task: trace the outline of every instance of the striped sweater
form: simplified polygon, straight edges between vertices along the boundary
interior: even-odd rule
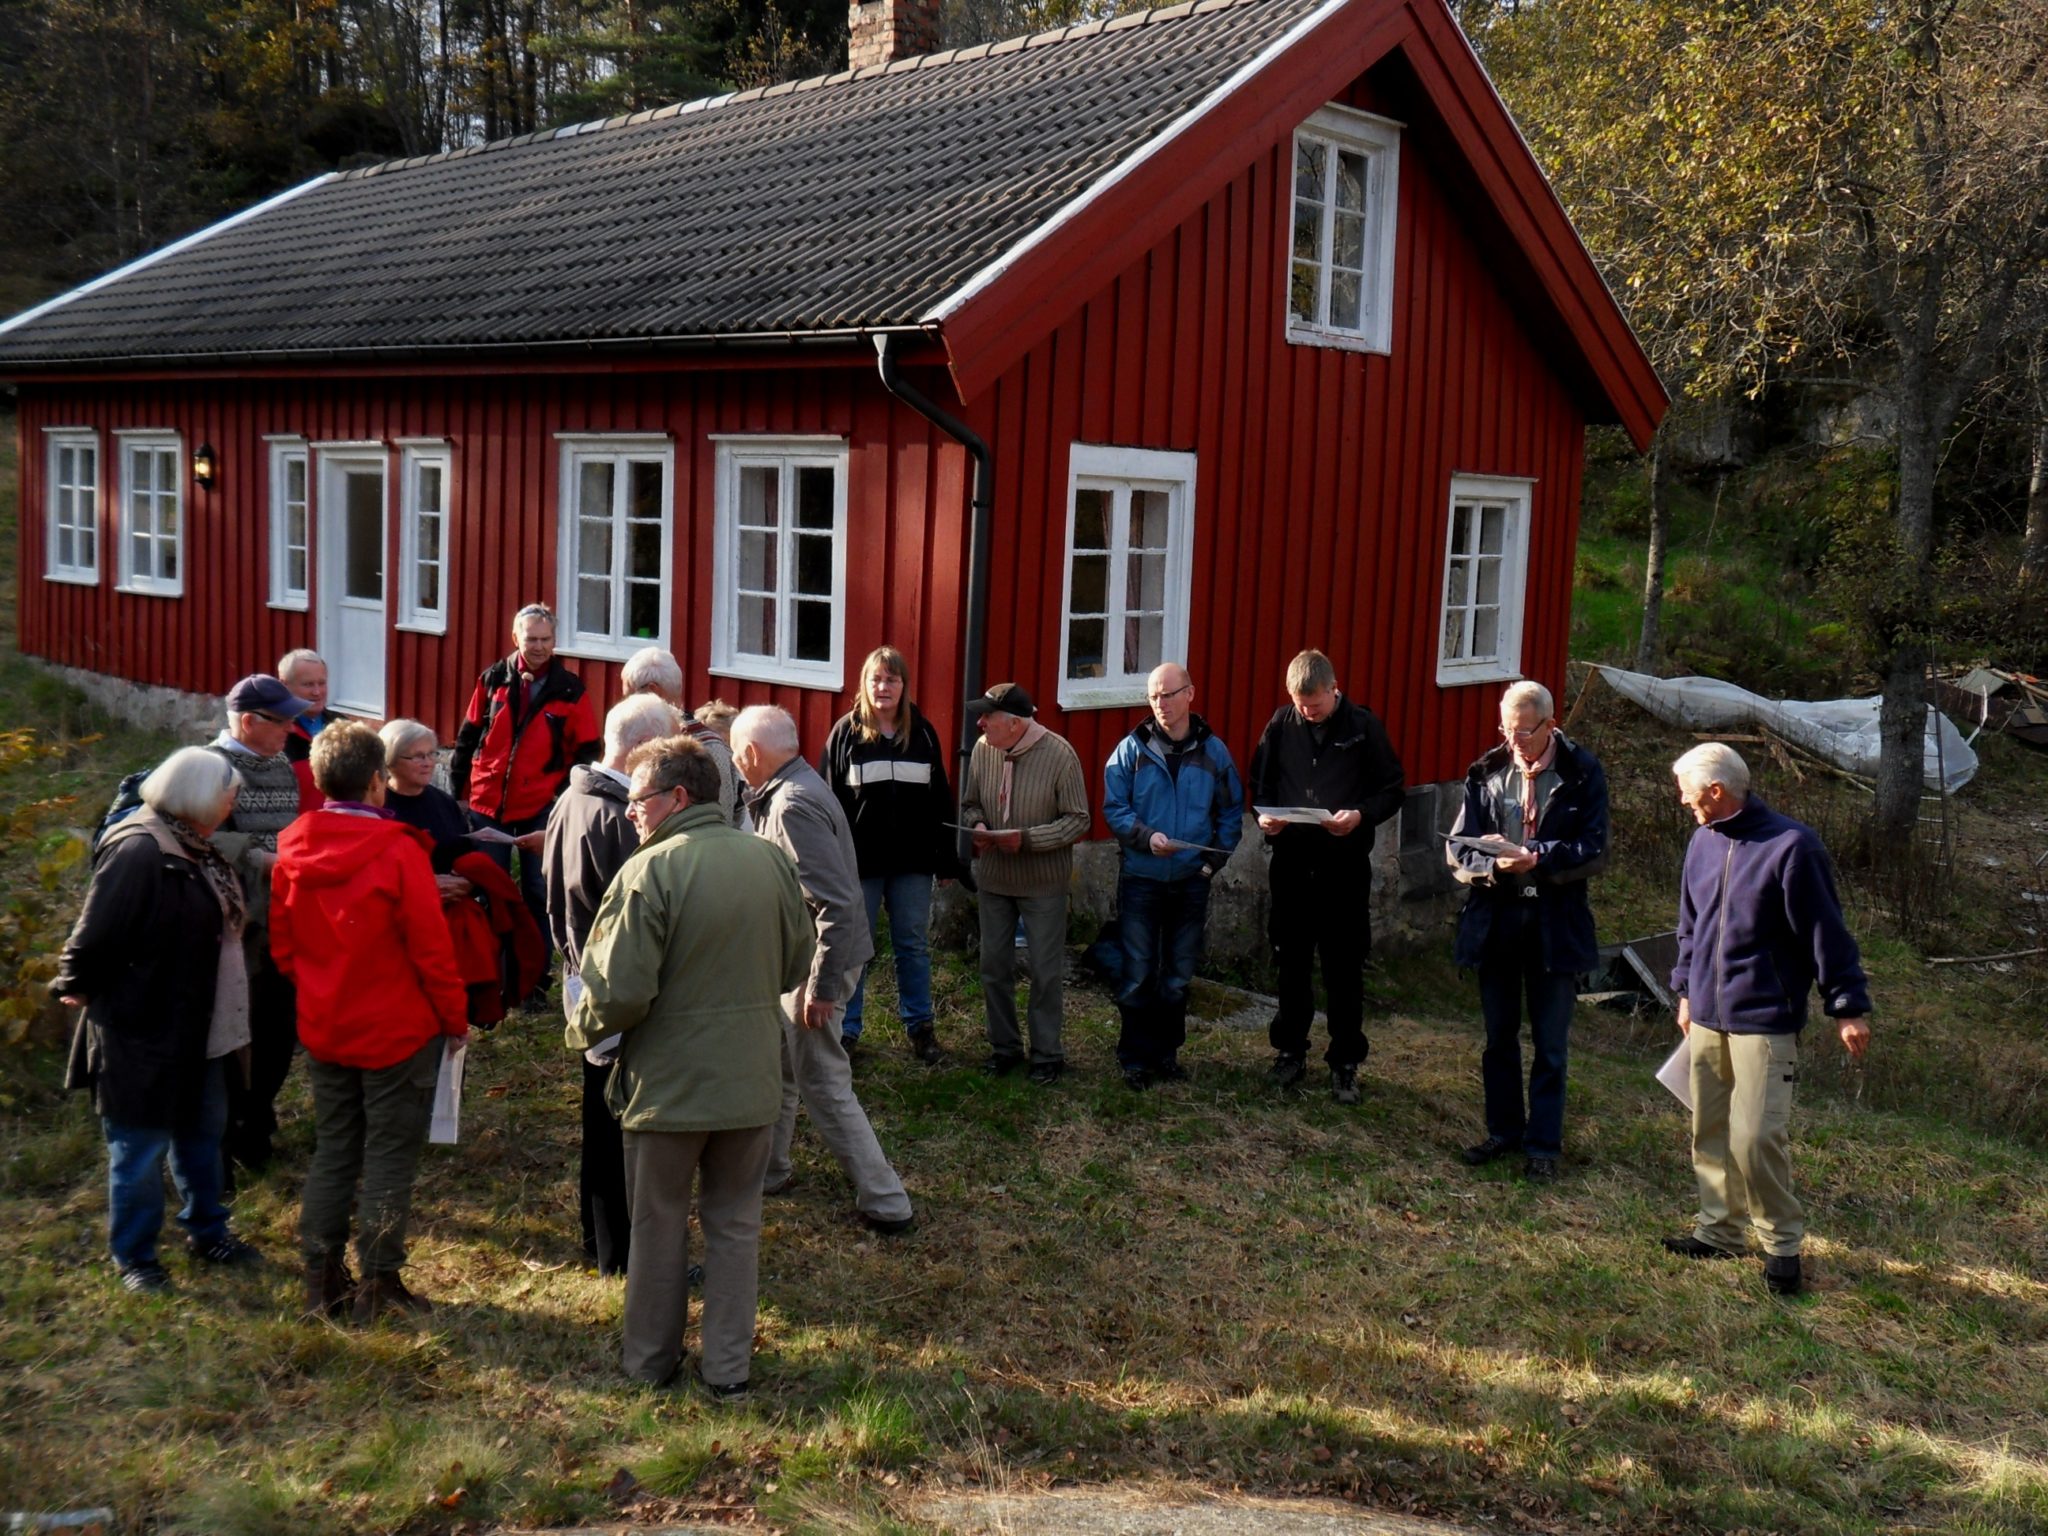
[[[1005,754],[984,739],[976,743],[969,764],[962,816],[968,827],[980,823],[997,830],[1024,828],[1022,847],[1015,855],[991,848],[976,858],[976,879],[979,889],[1016,898],[1065,891],[1071,874],[1073,845],[1087,835],[1092,821],[1080,759],[1065,739],[1049,732],[1014,760],[1009,816],[997,815]]]

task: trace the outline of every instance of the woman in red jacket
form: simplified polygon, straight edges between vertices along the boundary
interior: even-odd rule
[[[309,756],[315,781],[328,802],[281,833],[273,877],[271,940],[275,960],[297,988],[299,1038],[308,1055],[316,1118],[316,1144],[302,1202],[300,1224],[308,1314],[338,1316],[352,1295],[354,1320],[367,1323],[386,1310],[429,1310],[400,1280],[413,1184],[428,1128],[444,1038],[466,1034],[466,998],[425,841],[385,811],[385,747],[375,731],[348,721],[322,730]],[[361,1286],[352,1283],[343,1258],[359,1182]]]

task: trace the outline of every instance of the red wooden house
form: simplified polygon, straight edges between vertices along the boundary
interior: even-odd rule
[[[609,700],[620,660],[650,639],[679,655],[693,696],[785,703],[813,745],[847,703],[861,655],[886,639],[910,654],[917,698],[948,729],[970,684],[1020,679],[1087,760],[1100,763],[1138,715],[1147,670],[1185,656],[1205,715],[1242,758],[1281,694],[1285,660],[1306,643],[1332,654],[1344,685],[1385,717],[1413,785],[1453,779],[1490,735],[1503,679],[1562,681],[1585,426],[1616,421],[1645,444],[1666,404],[1656,377],[1442,0],[1210,0],[315,180],[0,326],[0,371],[20,392],[22,650],[131,681],[209,694],[299,644],[327,654],[341,708],[422,718],[447,733],[522,602],[553,603],[563,652]],[[973,558],[975,459],[963,437],[986,444],[991,504],[982,559]],[[870,0],[854,18],[894,11],[898,38],[915,34],[916,0]],[[923,415],[877,371],[882,342],[904,386],[958,421]],[[977,582],[986,581],[985,640],[970,619]]]

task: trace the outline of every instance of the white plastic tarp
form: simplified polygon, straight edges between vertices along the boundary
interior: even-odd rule
[[[1874,779],[1880,758],[1879,698],[1841,699],[1811,702],[1772,700],[1729,683],[1707,677],[1658,678],[1607,667],[1596,668],[1615,690],[1664,722],[1697,731],[1734,731],[1746,727],[1765,727],[1844,770]],[[1950,720],[1929,706],[1923,746],[1923,782],[1929,791],[1957,792],[1975,775],[1979,758]]]

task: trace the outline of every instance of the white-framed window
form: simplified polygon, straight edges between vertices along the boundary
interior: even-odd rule
[[[1521,678],[1523,605],[1526,584],[1532,480],[1460,474],[1451,480],[1446,543],[1437,681],[1442,687]]]
[[[399,627],[439,634],[446,632],[448,607],[447,582],[452,451],[445,439],[400,440],[401,455]]]
[[[561,649],[573,655],[624,660],[646,645],[668,646],[674,454],[672,438],[657,434],[609,435],[560,435],[560,452],[558,637]],[[444,474],[442,488],[444,509],[448,482]]]
[[[1193,454],[1077,443],[1071,446],[1058,701],[1064,709],[1142,705],[1149,673],[1164,661],[1185,657],[1189,627],[1196,458]]]
[[[1294,134],[1292,211],[1286,333],[1289,341],[1385,353],[1391,348],[1393,278],[1400,124],[1333,104],[1312,115]]]
[[[100,504],[99,440],[96,431],[80,428],[46,429],[47,461],[46,577],[51,581],[96,584],[99,576]]]
[[[309,458],[306,440],[292,435],[268,438],[270,607],[304,612],[309,606]]]
[[[175,432],[117,432],[120,449],[120,491],[122,514],[119,537],[121,590],[159,596],[183,595],[184,457],[181,440]]]
[[[712,671],[723,675],[838,691],[844,684],[843,649],[848,448],[838,437],[718,437],[715,524]]]

